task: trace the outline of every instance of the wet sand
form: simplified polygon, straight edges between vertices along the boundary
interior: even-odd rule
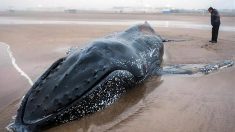
[[[47,130],[52,132],[57,131],[140,131],[189,132],[187,131],[218,132],[230,132],[235,131],[235,95],[234,81],[235,68],[231,67],[205,76],[163,76],[158,78],[154,77],[136,88],[132,89],[117,102],[106,109],[84,118],[78,121],[75,121]],[[0,25],[0,41],[9,45],[18,66],[34,81],[56,60],[64,55],[68,48],[72,46],[84,47],[88,41],[108,34],[126,29],[129,26],[117,25],[113,26],[97,25],[61,25],[41,24],[32,25],[28,24],[24,25]],[[162,36],[169,39],[181,39],[185,41],[177,42],[169,42],[165,44],[165,56],[163,65],[176,64],[190,64],[211,63],[227,59],[235,60],[235,32],[220,31],[218,44],[212,46],[208,41],[210,38],[210,30],[205,30],[185,28],[160,28],[156,27],[155,30]],[[19,101],[30,86],[28,82],[13,66],[5,47],[0,45],[0,88],[0,131],[6,131],[5,127],[10,121],[12,116],[15,115]],[[73,18],[65,15],[53,17],[29,15],[20,16],[20,15],[14,17],[37,19],[43,18],[68,20]],[[205,16],[180,16],[179,20],[194,21],[201,23],[206,23],[208,18]],[[104,19],[127,19],[127,16],[104,14],[97,14]],[[230,26],[235,26],[233,22],[234,17],[227,17],[223,19],[223,23]],[[162,20],[168,20],[169,15],[162,15],[158,17]],[[140,15],[129,15],[131,19],[141,19]],[[88,15],[87,19],[97,19],[97,15]],[[143,20],[147,18],[158,20],[152,13],[153,17],[147,15]],[[170,18],[177,20],[176,16]],[[6,17],[6,15],[1,14],[1,17]],[[77,15],[74,19],[80,19]],[[85,18],[84,13],[81,18]]]

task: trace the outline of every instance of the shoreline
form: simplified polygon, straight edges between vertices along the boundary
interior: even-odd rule
[[[233,125],[235,113],[234,109],[235,105],[235,97],[233,96],[235,92],[233,75],[235,74],[234,66],[211,74],[199,77],[191,76],[165,76],[148,80],[146,83],[128,93],[119,101],[106,109],[79,120],[64,124],[47,130],[52,132],[73,131],[145,131],[153,131],[155,130],[169,132],[184,132],[201,130],[203,132],[211,131],[215,132],[228,131],[234,131],[235,127]],[[122,31],[130,25],[114,25],[110,26],[104,25],[77,25],[63,24],[59,25],[53,24],[46,24],[42,25],[38,24],[32,25],[28,24],[22,25],[0,25],[0,41],[9,44],[18,66],[34,81],[56,60],[65,55],[67,48],[74,46],[81,48],[86,46],[88,42],[115,32]],[[234,32],[220,31],[218,43],[213,45],[208,42],[211,34],[210,30],[205,30],[185,28],[163,27],[154,27],[155,31],[164,38],[185,40],[186,41],[172,42],[165,43],[165,56],[163,66],[174,64],[190,64],[211,63],[228,59],[235,61],[235,43]],[[30,87],[29,83],[16,71],[7,55],[7,50],[0,57],[0,86],[2,91],[0,95],[2,103],[0,101],[0,131],[6,131],[5,127],[11,120],[12,116],[16,114],[16,111],[19,100]],[[206,23],[208,18],[204,18],[192,16],[184,16],[188,20],[192,21],[197,20],[196,23]],[[230,26],[234,26],[233,19],[225,18],[224,23]],[[102,16],[112,20],[118,19],[119,15],[115,16]],[[67,17],[58,20],[71,21],[72,15]],[[61,17],[56,16],[51,18],[46,17],[47,20],[53,20]],[[44,17],[32,16],[30,18],[38,17],[37,20],[44,20]],[[88,15],[91,21],[100,16],[100,15],[93,17]],[[169,16],[163,15],[161,19],[168,19]],[[83,16],[75,19],[81,19],[87,15],[83,13]],[[135,15],[129,18],[138,19]],[[4,104],[5,100],[10,102],[6,105]],[[177,19],[177,16],[175,16],[169,19]],[[155,20],[156,16],[152,16]]]
[[[129,26],[137,24],[140,24],[146,21],[140,20],[120,20],[116,21],[112,20],[92,20],[92,21],[88,19],[70,20],[46,20],[39,19],[41,20],[33,19],[14,18],[8,17],[1,17],[0,20],[0,25],[63,25],[82,25],[87,26],[91,25],[102,26]],[[191,29],[210,30],[211,30],[211,26],[207,24],[197,23],[195,23],[187,21],[169,21],[159,20],[161,21],[155,20],[150,20],[152,21],[147,21],[152,27],[159,28],[163,28],[161,27],[168,28]],[[220,31],[224,31],[235,32],[235,26],[225,26],[221,25],[220,30]]]

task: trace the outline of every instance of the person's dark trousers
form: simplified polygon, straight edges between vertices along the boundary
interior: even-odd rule
[[[216,25],[212,27],[212,39],[210,40],[217,42],[218,34],[220,25]]]

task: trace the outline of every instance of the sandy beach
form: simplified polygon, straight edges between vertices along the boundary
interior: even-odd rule
[[[80,13],[76,14],[54,13],[15,13],[11,14],[2,12],[0,14],[0,121],[0,131],[6,131],[5,127],[12,121],[12,117],[15,115],[21,99],[30,87],[29,80],[18,71],[13,63],[12,58],[13,56],[17,65],[33,82],[56,60],[65,55],[66,51],[72,46],[76,46],[80,48],[85,47],[89,41],[115,32],[122,31],[130,26],[133,22],[148,21],[159,25],[152,25],[157,33],[163,37],[169,39],[180,40],[175,42],[169,42],[165,43],[165,53],[163,66],[178,64],[202,64],[213,63],[225,60],[231,60],[235,61],[235,30],[235,17],[227,16],[222,16],[221,20],[222,22],[218,43],[214,45],[208,42],[211,38],[210,21],[209,15],[200,16],[196,15],[152,14],[123,14],[101,13]],[[140,132],[144,131],[149,132],[155,131],[166,132],[231,132],[235,131],[235,89],[234,84],[235,66],[206,75],[196,76],[182,76],[178,75],[155,77],[148,80],[143,84],[131,90],[115,103],[102,111],[96,113],[76,121],[57,126],[47,130],[51,132],[76,131],[121,131],[135,131]],[[158,21],[167,21],[171,24],[165,27],[161,25]],[[175,21],[183,21],[183,23],[173,25]],[[84,24],[84,21],[90,21],[95,23],[89,24]],[[14,20],[14,23],[7,23],[7,20]],[[22,25],[22,19],[28,21]],[[106,23],[96,24],[99,22],[108,22]],[[183,25],[186,22],[191,24]],[[12,52],[12,57],[8,52]],[[62,23],[57,21],[66,21]]]

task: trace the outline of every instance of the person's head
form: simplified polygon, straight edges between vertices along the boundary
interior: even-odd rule
[[[210,6],[208,9],[208,13],[209,11],[211,13],[213,10],[212,6],[211,8]]]

